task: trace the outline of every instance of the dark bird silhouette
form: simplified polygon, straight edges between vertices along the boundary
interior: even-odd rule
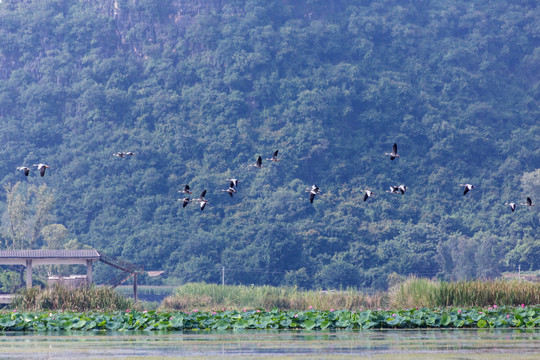
[[[463,195],[467,194],[469,191],[475,188],[475,186],[470,184],[460,184],[458,185],[466,187],[464,189]]]
[[[188,184],[186,184],[183,190],[182,190],[177,191],[181,193],[192,194],[192,191],[190,191],[190,188]]]
[[[49,166],[45,164],[41,163],[39,164],[35,164],[32,166],[36,166],[40,172],[41,177],[44,177],[46,169],[50,167]]]
[[[252,167],[256,167],[261,168],[262,166],[262,158],[263,157],[259,156],[255,164],[251,164],[247,166]]]
[[[397,145],[395,142],[393,145],[392,152],[390,153],[385,153],[385,155],[389,155],[390,156],[390,160],[394,160],[396,157],[400,157],[399,156],[397,153]]]
[[[266,160],[277,162],[281,160],[277,158],[278,154],[278,151],[280,150],[276,150],[273,154],[271,158],[267,158]]]
[[[119,153],[115,153],[112,155],[118,157],[122,158],[125,158],[126,155],[122,152],[117,152]]]
[[[321,194],[319,187],[316,185],[312,185],[312,187],[306,189],[306,192],[310,193],[310,203],[313,203],[313,201],[316,195]]]
[[[364,203],[368,198],[372,196],[373,192],[371,190],[367,190],[368,189],[364,190],[365,192],[365,194],[363,199]]]
[[[514,212],[517,206],[518,206],[517,204],[512,202],[513,203],[506,203],[504,204],[510,206],[512,212]]]
[[[526,202],[527,203],[522,203],[519,205],[530,206],[534,206],[534,205],[531,198],[529,197],[527,197]]]
[[[30,168],[22,166],[21,167],[17,167],[17,170],[22,171],[24,172],[25,176],[28,176],[30,171]]]

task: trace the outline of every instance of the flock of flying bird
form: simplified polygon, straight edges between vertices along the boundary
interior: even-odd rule
[[[209,202],[206,198],[207,191],[205,188],[197,199],[191,199],[188,197],[178,199],[183,202],[184,209],[190,202],[198,202],[202,211]],[[238,179],[233,178],[231,179],[226,179],[229,183],[229,188],[220,190],[227,193],[232,197],[237,191],[238,183]],[[318,185],[313,185],[305,190],[309,195],[310,202],[313,203],[315,196],[322,194]],[[403,185],[397,186],[390,186],[390,190],[386,190],[386,192],[403,195],[407,190],[407,186]],[[399,157],[396,143],[394,142],[391,153],[384,153],[392,160]],[[50,167],[43,163],[32,165],[40,171],[41,177],[44,177],[46,169]],[[112,155],[122,158],[135,155],[135,152],[117,152]],[[470,184],[458,184],[464,187],[463,195],[465,195],[470,191],[476,187]],[[278,155],[279,150],[275,150],[271,158],[265,159],[272,162],[279,162]],[[255,164],[248,165],[248,167],[262,168],[262,158],[260,155]],[[24,172],[25,177],[29,175],[31,169],[25,166],[21,166],[16,169]],[[365,188],[363,201],[365,201],[375,193]],[[186,194],[193,194],[188,184],[186,184],[184,188],[178,192]],[[530,207],[534,205],[531,198],[527,196],[526,203],[519,203],[521,205]],[[519,204],[512,202],[510,203],[504,203],[510,207],[513,213]]]

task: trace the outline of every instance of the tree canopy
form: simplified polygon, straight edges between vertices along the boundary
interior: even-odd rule
[[[165,278],[153,282],[221,281],[223,267],[227,283],[246,284],[296,285],[307,288],[348,286],[385,288],[389,273],[447,278],[497,277],[503,271],[540,269],[539,206],[519,206],[514,213],[505,203],[524,203],[527,196],[540,203],[540,102],[540,8],[536,1],[420,1],[206,0],[106,0],[92,1],[36,0],[24,1],[6,0],[0,4],[0,179],[7,195],[1,199],[3,247],[88,246],[144,266],[146,270],[165,270]],[[194,202],[183,208],[179,191],[188,183],[195,199],[206,188],[209,204],[202,212]],[[224,192],[231,177],[240,181],[232,199]],[[311,205],[306,189],[315,183],[322,190]],[[391,162],[385,154],[397,142],[400,156]],[[404,195],[387,193],[390,186],[407,185]],[[32,165],[42,163],[51,166],[42,178]],[[262,168],[247,167],[260,155],[264,159]],[[109,274],[98,266],[96,280],[103,281]],[[136,155],[119,158],[111,154],[133,150]],[[476,185],[465,197],[461,183]],[[29,177],[15,169],[19,166],[31,167]],[[265,161],[278,149],[280,162]],[[375,192],[363,202],[365,188]]]

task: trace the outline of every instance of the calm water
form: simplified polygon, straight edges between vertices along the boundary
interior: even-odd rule
[[[359,331],[303,332],[284,331],[276,332],[255,331],[212,333],[195,332],[185,333],[90,333],[86,332],[57,334],[45,333],[0,333],[0,359],[161,359],[185,358],[196,359],[260,359],[264,358],[279,359],[356,359],[360,358],[379,359],[506,359],[519,356],[519,359],[540,359],[540,329],[530,330],[379,330]]]

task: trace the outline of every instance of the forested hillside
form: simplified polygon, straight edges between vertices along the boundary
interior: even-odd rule
[[[221,282],[222,267],[228,284],[297,285],[304,288],[352,286],[385,289],[390,273],[451,279],[494,278],[504,271],[539,270],[540,264],[540,7],[537,1],[349,0],[74,0],[5,0],[0,3],[0,120],[1,248],[77,248],[88,246],[165,274],[145,282],[176,284],[191,281]],[[181,190],[188,183],[195,199],[206,188],[208,204],[203,212],[193,201],[183,209]],[[306,189],[317,183],[322,193],[311,204]],[[110,278],[110,268],[97,266],[97,282]],[[231,177],[240,180],[232,199],[226,192]],[[514,213],[505,203],[525,203],[528,196],[537,206],[518,206]],[[391,185],[407,185],[405,194],[386,193]],[[397,142],[399,157],[391,161],[386,155]],[[43,178],[32,164],[50,165]],[[32,168],[28,177],[16,169],[21,165]],[[262,168],[250,167],[260,155],[264,159]],[[134,156],[114,157],[113,153],[135,151]],[[280,162],[266,161],[278,149]],[[364,203],[364,189],[375,193]],[[476,187],[463,196],[465,183]]]

